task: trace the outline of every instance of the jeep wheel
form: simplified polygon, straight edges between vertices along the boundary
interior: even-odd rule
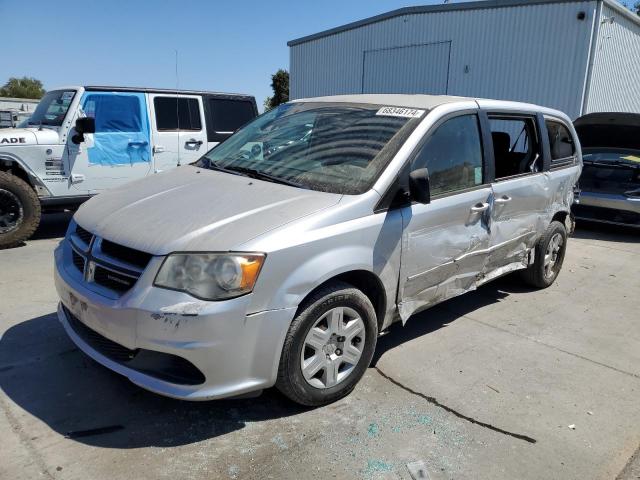
[[[526,283],[537,288],[545,288],[553,284],[561,269],[566,251],[567,237],[566,229],[563,223],[553,220],[539,241],[535,248],[535,259],[533,264],[523,271],[522,276]]]
[[[0,249],[15,246],[27,239],[33,234],[39,225],[41,214],[41,208],[39,200],[34,190],[24,180],[5,172],[0,172]]]
[[[377,323],[375,311],[368,297],[359,290],[343,282],[336,282],[321,289],[305,302],[300,311],[291,324],[283,347],[276,386],[281,392],[295,402],[309,406],[318,406],[333,402],[349,394],[366,371],[372,358],[377,340]]]

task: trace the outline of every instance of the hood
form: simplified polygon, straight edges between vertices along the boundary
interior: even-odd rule
[[[4,128],[0,130],[0,147],[13,146],[19,146],[43,144],[57,144],[59,140],[59,137],[57,132],[53,130],[44,128],[40,130],[37,128]]]
[[[582,149],[602,148],[619,149],[629,149],[640,150],[640,114],[626,113],[593,113],[580,117],[573,122],[576,129]]]
[[[338,203],[341,195],[308,190],[190,166],[185,166],[124,185],[93,197],[80,208],[74,217],[77,223],[87,230],[116,243],[157,255],[162,255],[177,251],[224,251],[231,250],[264,233],[297,219]]]

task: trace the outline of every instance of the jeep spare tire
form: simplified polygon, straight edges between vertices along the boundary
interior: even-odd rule
[[[23,180],[9,173],[0,172],[0,249],[12,247],[18,245],[32,235],[38,227],[41,216],[41,208],[39,200],[33,188]]]

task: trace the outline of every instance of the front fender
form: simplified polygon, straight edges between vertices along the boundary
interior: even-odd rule
[[[0,170],[6,171],[8,170],[13,171],[18,170],[22,171],[30,183],[36,190],[39,197],[50,196],[51,193],[38,176],[23,158],[18,153],[24,154],[25,153],[33,155],[35,149],[38,153],[42,148],[37,145],[30,145],[28,146],[14,148],[19,152],[14,152],[12,148],[0,148]],[[45,163],[43,158],[42,163]]]
[[[396,308],[396,294],[400,263],[402,227],[402,218],[399,211],[374,214],[307,232],[294,234],[286,229],[271,237],[268,242],[256,242],[250,249],[256,251],[267,251],[267,259],[254,290],[251,308],[253,312],[296,307],[316,288],[332,278],[345,273],[359,270],[373,273],[380,281],[386,294],[387,315]],[[279,249],[268,249],[268,245],[280,245]]]

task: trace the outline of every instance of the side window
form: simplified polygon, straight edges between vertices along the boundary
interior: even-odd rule
[[[154,97],[154,104],[157,131],[175,131],[179,130],[198,131],[202,129],[199,103],[196,98],[172,97]]]
[[[483,158],[478,119],[476,115],[462,115],[448,120],[437,128],[421,148],[414,160],[412,168],[416,169],[426,167],[429,172],[431,194],[435,195],[474,187],[483,183]]]
[[[549,140],[551,155],[552,166],[558,160],[562,160],[571,157],[575,154],[575,147],[573,139],[567,127],[558,121],[546,120],[546,124]]]
[[[210,98],[209,100],[212,114],[213,128],[215,132],[222,133],[231,133],[247,123],[255,117],[255,113],[253,103],[248,101],[217,98]]]
[[[535,117],[519,117],[490,115],[489,119],[493,144],[495,163],[495,178],[498,179],[511,176],[542,171],[543,163],[537,132]]]
[[[83,110],[86,115],[95,119],[95,123],[96,133],[131,132],[142,132],[142,125],[140,100],[136,95],[118,94],[90,94],[86,96],[83,105]]]

